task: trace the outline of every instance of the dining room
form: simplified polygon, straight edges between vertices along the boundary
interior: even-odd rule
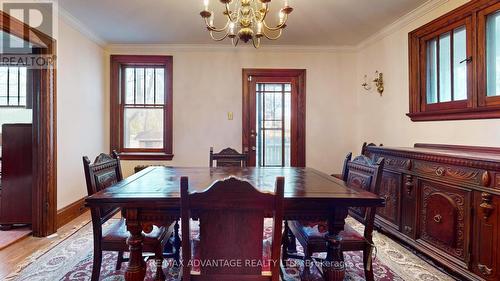
[[[201,0],[191,1],[75,0],[23,1],[0,1],[0,148],[0,280],[183,280],[237,281],[444,280],[500,280],[500,4],[498,0]]]

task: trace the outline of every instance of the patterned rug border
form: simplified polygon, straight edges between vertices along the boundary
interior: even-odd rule
[[[382,260],[384,264],[405,280],[431,280],[432,276],[438,280],[448,280],[453,281],[455,279],[418,256],[408,249],[398,243],[399,241],[391,238],[383,233],[375,230],[373,233],[373,239],[377,249],[376,254],[376,258]],[[353,218],[351,216],[346,219],[359,233],[363,233],[364,226]],[[403,255],[398,254],[403,252]]]
[[[455,280],[444,272],[434,266],[418,256],[410,250],[399,244],[393,239],[382,233],[374,231],[374,241],[377,246],[377,259],[389,268],[403,280],[425,280],[450,281]],[[71,236],[78,240],[78,236],[73,236],[87,228],[90,222],[86,221],[75,227],[71,230],[61,236],[42,249],[34,253],[18,266],[16,271],[8,275],[7,280],[11,281],[21,277],[28,268],[37,267],[35,262],[45,258],[46,255],[52,251],[71,241]],[[346,221],[355,229],[361,233],[363,233],[364,226],[350,217]]]
[[[25,269],[38,259],[74,235],[83,228],[91,222],[90,220],[85,220],[85,221],[75,226],[69,231],[59,236],[53,241],[52,241],[47,245],[43,247],[24,259],[21,263],[17,265],[16,269],[5,277],[4,281],[9,281],[13,280]],[[44,240],[49,238],[45,237]]]

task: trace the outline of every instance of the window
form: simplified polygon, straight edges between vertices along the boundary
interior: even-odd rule
[[[111,56],[111,148],[118,151],[122,159],[153,160],[171,160],[173,156],[172,147],[172,57],[168,56]]]
[[[26,87],[27,83],[27,67],[0,67],[0,107],[27,107],[27,91]]]
[[[500,55],[500,4],[485,0],[479,0],[470,2],[422,27],[410,33],[409,38],[410,84],[410,111],[407,115],[414,121],[447,120],[493,118],[500,118]]]

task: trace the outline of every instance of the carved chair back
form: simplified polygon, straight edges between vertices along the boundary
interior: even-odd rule
[[[88,197],[98,192],[107,188],[123,179],[119,157],[116,151],[113,151],[111,155],[101,153],[92,164],[87,156],[83,156],[83,162],[88,193]],[[91,210],[93,223],[95,223],[94,228],[98,225],[100,226],[116,214],[121,209],[110,207],[104,207],[102,208],[94,208]]]
[[[233,177],[218,181],[202,193],[188,193],[188,177],[181,177],[181,208],[183,261],[191,260],[191,249],[190,236],[189,222],[190,218],[198,218],[200,222],[200,240],[198,248],[199,257],[202,262],[215,260],[234,261],[242,261],[240,265],[232,267],[221,264],[212,264],[208,266],[201,266],[201,273],[195,280],[244,280],[274,280],[279,280],[279,263],[283,214],[284,178],[280,177],[276,179],[275,194],[261,192],[253,187],[249,182]],[[272,215],[274,219],[274,224],[271,251],[271,277],[262,276],[263,250],[263,236],[264,218]],[[190,263],[184,262],[183,281],[191,280]],[[246,261],[259,261],[259,264],[248,265]]]
[[[213,153],[213,146],[210,149],[209,162],[210,160],[210,167],[213,167],[213,162],[216,161],[216,167],[247,167],[247,154],[241,154],[234,149],[230,148],[226,148],[222,150],[218,153]]]
[[[384,166],[384,158],[380,158],[375,162],[363,155],[356,157],[351,161],[352,154],[350,152],[346,158],[344,163],[343,178],[346,183],[349,187],[353,187],[360,188],[375,194],[379,194]],[[370,208],[350,208],[350,214],[365,225],[365,236],[371,243],[371,238],[375,219],[376,207]]]

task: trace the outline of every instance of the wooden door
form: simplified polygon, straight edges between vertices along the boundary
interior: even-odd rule
[[[243,69],[243,130],[242,135],[243,151],[248,154],[248,166],[269,167],[305,167],[305,70]]]

